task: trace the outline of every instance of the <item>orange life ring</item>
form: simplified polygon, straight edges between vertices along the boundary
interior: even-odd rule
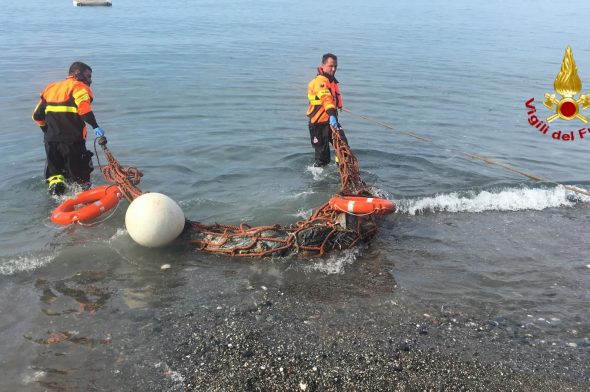
[[[117,205],[122,196],[121,192],[117,186],[110,185],[106,185],[87,190],[77,195],[73,198],[67,200],[57,207],[51,214],[51,219],[55,224],[66,225],[79,221],[82,222],[96,218]],[[84,205],[80,208],[76,209],[78,205]]]
[[[329,205],[332,209],[344,212],[358,214],[367,214],[386,215],[394,212],[396,208],[395,204],[391,201],[386,199],[362,197],[342,196],[340,197],[332,197],[329,202]]]

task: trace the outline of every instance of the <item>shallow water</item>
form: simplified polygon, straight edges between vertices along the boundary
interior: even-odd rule
[[[147,1],[139,5],[116,1],[112,8],[73,8],[70,2],[31,1],[6,4],[0,20],[0,129],[4,142],[0,147],[1,218],[0,283],[0,357],[6,377],[1,378],[0,389],[25,390],[51,388],[51,380],[80,390],[91,377],[106,389],[115,387],[107,381],[132,346],[134,331],[159,310],[212,307],[232,292],[248,296],[252,289],[297,287],[316,300],[334,297],[353,308],[358,297],[397,301],[417,313],[455,311],[483,320],[503,320],[528,327],[536,345],[586,355],[589,346],[590,244],[585,228],[590,216],[590,198],[567,190],[555,183],[589,188],[586,166],[587,140],[557,141],[528,125],[525,102],[533,96],[540,118],[551,114],[540,102],[545,92],[552,92],[566,45],[571,45],[582,82],[590,83],[590,50],[583,34],[588,5],[580,1],[559,9],[550,1],[478,4],[461,1],[435,7],[426,1],[369,3],[339,2],[328,25],[316,2],[166,2]],[[307,84],[322,53],[329,51],[339,55],[339,78],[346,108],[394,127],[397,131],[414,132],[432,140],[426,143],[345,112],[340,115],[351,146],[360,162],[362,179],[399,204],[399,212],[384,219],[379,234],[371,244],[321,259],[239,260],[201,254],[181,245],[154,250],[135,245],[124,230],[125,203],[105,222],[97,226],[62,228],[50,224],[49,213],[60,201],[47,197],[43,176],[44,157],[41,134],[29,118],[40,90],[50,81],[63,78],[70,63],[81,59],[94,68],[95,113],[109,140],[110,149],[123,165],[138,166],[144,173],[141,189],[165,193],[179,202],[187,218],[205,223],[290,224],[307,216],[340,188],[336,167],[314,172],[305,118]],[[547,180],[537,184],[522,176],[469,158],[466,154],[481,154]],[[559,120],[551,128],[576,131],[585,124]],[[159,354],[146,349],[140,357],[158,364]],[[97,170],[92,179],[104,183]]]

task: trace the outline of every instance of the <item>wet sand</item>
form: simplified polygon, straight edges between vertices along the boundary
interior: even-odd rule
[[[13,336],[13,348],[1,359],[7,376],[0,385],[10,391],[203,391],[585,391],[590,390],[590,346],[581,339],[577,345],[561,343],[531,325],[522,325],[484,312],[464,313],[444,307],[436,308],[410,301],[396,284],[389,265],[379,258],[374,248],[368,248],[362,257],[346,265],[344,273],[328,274],[301,267],[312,263],[296,260],[241,262],[215,257],[206,262],[178,262],[163,271],[157,263],[126,271],[86,271],[37,278],[34,284],[23,282],[12,290],[36,295],[18,298],[20,308],[31,316],[28,330],[17,326],[4,332]],[[581,319],[579,335],[587,334]],[[24,298],[35,301],[27,305]]]
[[[370,266],[360,266],[361,279],[353,274],[327,276],[311,285],[295,281],[288,281],[274,287],[252,284],[244,291],[228,289],[215,292],[213,287],[199,287],[199,294],[211,293],[215,300],[200,302],[186,301],[161,310],[145,321],[135,336],[119,348],[125,357],[116,373],[116,381],[127,388],[135,390],[208,391],[482,391],[590,391],[589,347],[553,346],[545,342],[526,326],[516,325],[507,320],[440,310],[408,308],[397,292],[394,280],[388,273]],[[144,358],[157,356],[162,360],[156,364]]]

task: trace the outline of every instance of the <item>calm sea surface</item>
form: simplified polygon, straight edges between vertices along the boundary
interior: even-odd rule
[[[577,120],[551,122],[551,130],[575,131],[575,141],[554,140],[529,125],[525,102],[533,96],[540,119],[552,114],[542,103],[544,93],[551,93],[567,45],[571,45],[585,93],[590,91],[590,44],[586,35],[590,4],[575,0],[561,7],[554,1],[482,2],[379,1],[322,3],[310,1],[114,1],[113,7],[73,7],[70,0],[2,2],[0,17],[0,239],[0,368],[0,390],[42,390],[46,379],[59,376],[64,384],[81,386],[89,373],[99,378],[114,369],[100,354],[101,343],[133,332],[136,314],[190,300],[199,305],[214,301],[217,292],[187,288],[184,275],[203,276],[203,286],[247,290],[232,279],[233,274],[263,287],[279,287],[294,278],[311,287],[328,274],[362,280],[367,276],[355,275],[359,265],[377,262],[398,284],[389,296],[417,312],[455,310],[477,317],[507,320],[517,326],[528,325],[535,345],[588,352],[590,333],[590,197],[570,192],[555,183],[590,189],[588,158],[590,135],[581,140],[576,132],[589,125]],[[306,88],[323,53],[330,51],[339,56],[338,72],[345,108],[396,128],[396,132],[345,112],[339,117],[360,164],[363,179],[399,204],[399,212],[385,219],[375,241],[369,245],[322,259],[240,260],[202,254],[186,248],[145,249],[133,243],[124,228],[125,201],[107,221],[95,227],[55,227],[48,216],[60,201],[46,194],[42,133],[29,118],[39,93],[48,82],[64,78],[72,61],[81,60],[93,66],[94,111],[119,162],[143,170],[142,190],[164,193],[179,202],[187,218],[205,223],[290,224],[307,216],[340,188],[335,165],[316,173],[310,167],[313,156],[306,124]],[[92,354],[76,352],[84,343],[52,351],[47,344],[55,330],[93,337]],[[540,183],[513,172],[469,158],[466,153],[478,154],[548,180]],[[91,357],[76,372],[60,375],[47,370]],[[403,133],[412,131],[431,140],[422,142]],[[105,183],[96,169],[92,177],[97,184]]]

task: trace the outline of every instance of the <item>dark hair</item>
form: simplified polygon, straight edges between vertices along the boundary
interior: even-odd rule
[[[337,61],[337,56],[331,53],[327,53],[322,56],[322,64],[325,64],[328,59],[331,58],[335,61]]]
[[[92,71],[92,68],[88,65],[82,62],[73,62],[69,69],[69,76],[75,74],[77,70],[81,73],[87,71]]]

